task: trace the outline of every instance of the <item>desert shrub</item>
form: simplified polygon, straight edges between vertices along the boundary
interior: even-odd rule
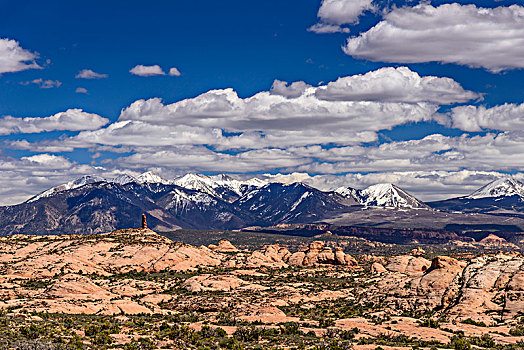
[[[492,337],[489,334],[485,333],[480,337],[474,337],[469,339],[470,343],[479,347],[488,348],[492,349],[496,347],[496,344]]]
[[[151,339],[147,338],[139,338],[136,340],[134,340],[130,343],[124,345],[123,350],[145,350],[154,349],[156,348],[154,344]]]
[[[456,350],[467,350],[471,349],[471,345],[470,343],[465,337],[461,336],[453,336],[451,339],[450,343],[450,347]]]
[[[347,341],[329,340],[330,341],[324,341],[321,343],[316,345],[313,349],[316,350],[349,350],[353,349],[353,345],[352,343]]]
[[[319,326],[320,328],[324,328],[331,327],[335,325],[335,321],[329,318],[325,319],[326,318],[320,318],[319,321]]]
[[[105,323],[87,325],[85,328],[85,334],[87,337],[91,337],[96,335],[100,333],[115,334],[120,332],[120,328],[118,324],[107,322],[103,322]]]
[[[295,322],[285,322],[287,323],[283,323],[279,324],[279,329],[281,334],[284,335],[303,335],[304,333],[299,329],[300,325],[299,323]]]
[[[430,319],[426,319],[423,321],[419,322],[419,324],[421,327],[438,328],[439,328],[439,322],[438,320]]]
[[[200,331],[196,332],[199,337],[204,339],[213,338],[223,338],[227,336],[227,334],[225,330],[219,327],[215,328],[209,327],[211,326],[203,325]]]
[[[33,323],[28,326],[22,326],[19,328],[20,336],[21,334],[24,338],[32,340],[37,339],[47,334],[47,332],[46,328]]]
[[[462,321],[463,324],[468,324],[477,326],[482,327],[487,327],[487,326],[484,322],[480,321],[474,321],[473,319],[469,318]]]
[[[261,337],[261,332],[259,328],[252,326],[249,327],[241,326],[237,328],[238,329],[234,332],[233,337],[238,340],[246,342],[259,341]]]
[[[509,330],[509,334],[513,336],[524,336],[524,326],[520,325],[516,325],[518,326],[512,328]]]
[[[227,326],[233,326],[237,325],[237,320],[232,316],[231,312],[227,311],[220,311],[218,315],[217,316],[217,324]]]

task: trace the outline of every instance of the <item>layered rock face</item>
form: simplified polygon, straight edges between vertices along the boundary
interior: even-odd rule
[[[524,259],[519,256],[498,255],[493,257],[479,257],[471,261],[462,272],[454,278],[444,296],[444,301],[448,302],[447,307],[447,313],[456,317],[476,319],[487,323],[497,319],[502,321],[514,318],[518,314],[524,312]]]
[[[445,256],[436,256],[431,262],[421,257],[405,256],[398,256],[390,258],[388,263],[385,267],[378,263],[374,263],[371,268],[373,272],[382,276],[375,285],[371,286],[368,291],[368,300],[376,300],[393,309],[411,311],[419,314],[431,311],[435,311],[452,319],[471,319],[489,324],[499,321],[506,321],[514,318],[520,313],[524,313],[524,258],[519,254],[505,255],[501,254],[493,256],[480,256],[468,262]]]

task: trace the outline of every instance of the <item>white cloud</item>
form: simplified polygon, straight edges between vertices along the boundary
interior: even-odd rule
[[[22,82],[19,84],[27,86],[31,84],[39,85],[38,86],[43,89],[56,88],[60,87],[63,83],[57,80],[45,80],[41,78],[38,79],[35,79],[31,81],[28,81]]]
[[[438,107],[437,104],[424,102],[424,100],[438,100],[435,90],[430,96],[425,96],[423,91],[418,92],[419,103],[411,90],[404,98],[410,103],[388,102],[380,102],[380,96],[384,96],[384,91],[377,90],[375,98],[371,93],[366,97],[377,101],[358,100],[348,101],[319,100],[316,93],[325,87],[306,87],[302,95],[296,96],[306,85],[301,82],[288,86],[278,81],[271,92],[261,92],[247,98],[240,98],[233,89],[212,90],[193,98],[184,100],[168,105],[163,105],[160,99],[138,100],[122,111],[119,120],[143,121],[153,124],[178,126],[183,125],[225,129],[229,132],[262,131],[269,130],[298,130],[311,129],[331,131],[376,131],[409,122],[415,122],[430,119]],[[475,94],[463,91],[458,84],[451,87],[456,89],[457,102]],[[387,74],[376,76],[386,86],[390,85]],[[449,89],[440,99],[452,100],[453,91]],[[402,100],[402,94],[395,99]],[[281,94],[296,98],[287,98]]]
[[[270,93],[274,95],[278,95],[290,98],[295,98],[299,97],[304,94],[307,89],[312,86],[302,81],[294,82],[290,84],[284,81],[274,80],[274,81],[270,90]]]
[[[447,171],[458,171],[462,169],[481,171],[518,171],[524,169],[524,132],[520,131],[515,132],[493,133],[482,136],[472,136],[464,135],[457,137],[449,137],[438,134],[430,135],[418,140],[385,143],[378,146],[369,147],[351,146],[327,149],[303,148],[298,148],[293,151],[299,154],[318,159],[314,162],[302,165],[292,170],[313,173],[334,174],[338,173],[355,172],[420,171],[429,169]]]
[[[426,3],[412,7],[394,8],[382,21],[368,31],[348,40],[344,50],[347,54],[357,58],[386,62],[412,63],[437,61],[445,63],[453,63],[475,67],[483,67],[493,72],[524,67],[524,7],[513,5],[508,7],[486,8],[479,8],[474,5],[446,4],[436,7]]]
[[[139,168],[156,167],[175,168],[179,171],[184,172],[249,172],[269,170],[282,167],[292,167],[308,161],[301,158],[297,158],[295,154],[282,149],[263,149],[244,152],[234,155],[214,152],[204,147],[181,146],[183,147],[169,147],[169,149],[148,151],[137,153],[130,156],[120,158],[114,161],[108,161],[108,164],[117,164],[122,167],[134,169]]]
[[[507,175],[504,173],[493,171],[479,171],[462,170],[458,171],[428,171],[378,172],[362,174],[356,173],[341,175],[321,175],[311,176],[306,173],[296,173],[269,175],[257,175],[257,177],[271,181],[289,183],[297,182],[302,182],[323,190],[332,190],[338,187],[345,186],[362,189],[371,185],[379,183],[393,183],[424,201],[432,201],[439,200],[467,195],[489,182]],[[524,173],[517,173],[512,175],[518,179],[524,179]]]
[[[320,34],[341,33],[348,33],[350,32],[349,28],[345,28],[338,25],[332,24],[318,23],[308,28],[308,31]]]
[[[130,70],[130,74],[131,73],[135,75],[146,77],[160,75],[165,75],[165,73],[159,65],[146,66],[144,65],[137,65]]]
[[[171,69],[170,67],[169,74],[171,76],[180,76],[181,74],[179,70],[177,68],[173,67]]]
[[[20,159],[0,156],[0,205],[11,205],[20,203],[30,198],[36,194],[53,187],[70,181],[81,176],[89,174],[95,174],[109,178],[113,177],[122,172],[115,170],[111,170],[99,167],[95,167],[88,165],[74,163],[65,157],[49,154],[39,154],[28,157],[23,157]]]
[[[108,76],[107,74],[103,74],[97,73],[90,69],[84,69],[80,71],[79,72],[75,77],[75,78],[80,79],[98,79],[107,78]]]
[[[82,87],[77,87],[79,88],[76,88],[75,92],[78,93],[87,94],[88,92],[88,90]]]
[[[320,8],[318,12],[318,16],[324,23],[340,25],[343,24],[349,24],[358,22],[358,19],[363,12],[367,10],[372,10],[373,8],[372,0],[323,0]]]
[[[23,49],[17,41],[5,38],[0,39],[0,74],[12,72],[17,72],[29,69],[40,69],[41,67],[37,64],[35,60],[38,56],[37,54]]]
[[[415,103],[420,102],[429,102],[443,105],[465,102],[482,97],[471,91],[466,91],[453,79],[443,77],[427,76],[422,77],[417,73],[406,67],[393,68],[387,67],[361,75],[342,77],[317,89],[316,94],[320,99],[336,101],[370,101]]]
[[[489,108],[482,106],[461,106],[453,108],[451,115],[452,126],[462,130],[474,132],[488,129],[508,131],[517,130],[524,130],[524,104],[518,104],[506,104]]]
[[[0,135],[23,133],[38,133],[46,131],[63,130],[75,131],[86,130],[95,130],[107,124],[109,120],[98,115],[87,113],[79,109],[70,109],[66,111],[58,113],[52,116],[39,118],[28,117],[24,118],[18,118],[10,116],[6,116],[0,119]]]

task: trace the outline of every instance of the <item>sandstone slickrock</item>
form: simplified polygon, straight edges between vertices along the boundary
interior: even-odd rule
[[[513,318],[520,312],[524,312],[524,259],[520,256],[497,255],[492,257],[484,256],[473,259],[465,268],[462,273],[453,280],[445,297],[449,302],[447,313],[458,318],[469,318],[490,323],[494,320],[505,320]]]
[[[218,245],[210,245],[209,248],[213,251],[225,253],[236,252],[240,251],[236,248],[236,247],[232,245],[230,241],[226,240],[223,240],[219,241]]]
[[[289,265],[304,266],[312,266],[316,264],[323,264],[342,265],[357,266],[358,264],[354,258],[344,253],[341,248],[335,248],[335,252],[333,252],[332,248],[325,246],[324,242],[316,241],[309,244],[309,246],[298,252],[292,254],[287,262]]]
[[[318,264],[339,265],[343,265],[355,267],[358,266],[358,262],[349,255],[345,254],[341,247],[335,247],[334,250],[321,241],[314,241],[299,251],[291,254],[288,249],[277,244],[264,246],[259,250],[253,252],[247,260],[248,265],[253,266],[286,267],[289,265],[296,266],[313,266]]]

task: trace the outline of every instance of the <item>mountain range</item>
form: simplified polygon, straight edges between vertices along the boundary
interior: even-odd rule
[[[422,212],[430,216],[437,212],[455,212],[492,214],[524,217],[524,184],[510,177],[496,180],[467,196],[429,203],[425,203],[393,184],[377,184],[361,190],[343,186],[333,191],[323,191],[302,183],[287,184],[275,182],[269,183],[259,179],[239,180],[227,175],[206,176],[195,174],[189,174],[174,180],[166,180],[150,171],[138,176],[122,175],[109,180],[98,176],[87,176],[47,190],[18,205],[0,207],[0,234],[31,233],[35,234],[88,233],[107,232],[116,229],[139,226],[141,214],[145,212],[150,228],[166,231],[180,229],[237,229],[253,226],[264,227],[281,224],[300,224],[321,222],[353,213],[360,213],[364,210],[382,209],[387,208],[386,215],[400,211],[405,215],[420,216]]]

